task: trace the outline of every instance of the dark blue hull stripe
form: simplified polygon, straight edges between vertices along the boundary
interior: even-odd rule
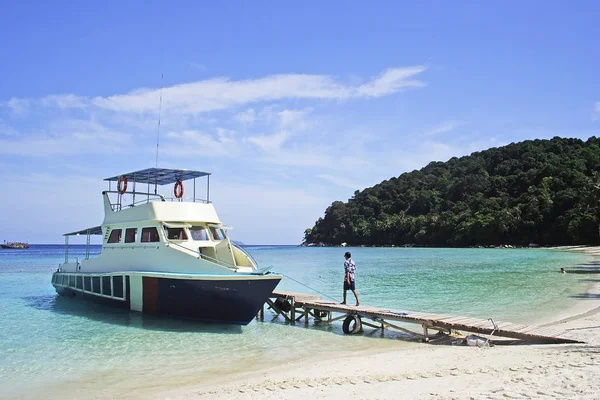
[[[221,280],[176,279],[157,277],[143,277],[143,312],[148,314],[213,322],[246,325],[255,317],[280,281],[279,277],[263,279]],[[77,297],[115,306],[129,308],[131,295],[130,290],[130,277],[126,275],[125,290],[122,299],[109,298],[88,292],[66,286],[53,284],[58,293],[67,297]]]

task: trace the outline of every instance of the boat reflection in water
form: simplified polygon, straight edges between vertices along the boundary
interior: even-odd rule
[[[104,179],[110,184],[108,190],[103,192],[105,216],[102,225],[66,234],[65,259],[52,276],[52,283],[58,294],[68,297],[89,299],[123,308],[154,315],[195,319],[204,321],[245,325],[252,320],[280,281],[283,276],[269,272],[269,268],[259,269],[251,256],[241,247],[231,242],[210,200],[210,173],[198,171],[175,169],[150,168]],[[70,261],[68,253],[68,238],[74,235],[87,235],[86,259]],[[90,235],[102,235],[102,249],[99,257],[89,258]],[[196,179],[206,177],[206,199],[196,199]],[[193,180],[193,197],[184,199],[184,181]],[[158,193],[161,186],[175,184],[170,198]]]

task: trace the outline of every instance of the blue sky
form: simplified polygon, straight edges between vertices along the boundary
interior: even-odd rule
[[[600,23],[600,5],[596,2],[437,2],[233,2],[67,2],[0,1],[0,33],[2,39],[0,70],[0,164],[3,181],[0,199],[0,239],[48,243],[61,243],[62,233],[101,223],[103,216],[101,196],[105,177],[154,166],[160,89],[164,85],[160,137],[159,166],[211,171],[212,200],[223,222],[235,227],[230,236],[249,244],[296,244],[333,201],[349,199],[355,191],[427,164],[516,141],[535,138],[600,136]]]

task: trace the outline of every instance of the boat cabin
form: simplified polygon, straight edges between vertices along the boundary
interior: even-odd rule
[[[103,196],[105,216],[102,225],[66,234],[65,263],[68,263],[68,237],[75,235],[87,235],[86,260],[89,259],[90,235],[102,235],[102,254],[118,254],[125,257],[134,256],[144,258],[144,249],[158,249],[171,248],[183,253],[235,271],[251,272],[256,269],[256,264],[250,255],[240,247],[232,243],[228,237],[227,230],[231,228],[222,225],[210,200],[210,173],[200,171],[156,168],[142,170],[107,178],[108,190],[102,192]],[[197,197],[197,178],[206,178],[206,198]]]

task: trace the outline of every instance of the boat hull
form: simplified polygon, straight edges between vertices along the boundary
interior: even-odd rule
[[[144,293],[144,307],[143,312],[151,314],[184,318],[197,319],[209,322],[222,322],[245,325],[252,320],[271,294],[279,280],[192,280],[143,277]]]
[[[114,276],[122,276],[117,283],[98,280],[94,292],[93,279],[113,280],[112,276],[105,274],[98,277],[92,274],[81,274],[55,273],[52,280],[57,293],[66,297],[81,298],[153,315],[198,320],[206,322],[246,325],[256,316],[281,279],[280,275],[219,277],[211,276],[204,277],[194,276],[177,277],[174,273],[167,276],[150,276],[138,275],[132,276],[119,274]],[[98,293],[98,284],[103,288],[102,293]],[[122,290],[110,291],[122,286]],[[91,284],[86,284],[89,277]]]

